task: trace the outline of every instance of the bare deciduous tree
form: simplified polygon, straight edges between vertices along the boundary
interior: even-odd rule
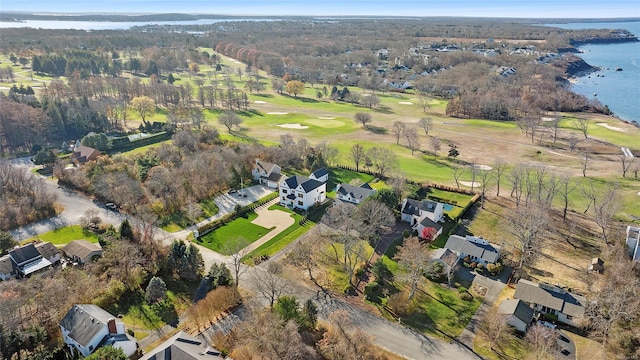
[[[563,200],[564,207],[563,208],[563,219],[566,219],[567,212],[569,203],[569,197],[570,193],[576,189],[577,185],[576,183],[572,182],[569,176],[565,174],[565,175],[560,176],[559,181],[559,193]]]
[[[456,183],[457,188],[460,189],[460,185],[459,181],[465,170],[464,167],[460,166],[454,166],[453,168],[454,172],[453,176]]]
[[[225,111],[224,113],[219,115],[218,120],[219,123],[227,128],[229,133],[235,128],[241,126],[239,125],[243,122],[241,117],[237,115],[237,113],[233,111],[228,110],[230,111]]]
[[[583,177],[586,177],[586,172],[588,167],[589,161],[589,152],[587,148],[586,147],[581,158],[581,162],[582,170]]]
[[[410,282],[411,288],[408,299],[412,299],[417,289],[418,284],[429,264],[430,260],[430,254],[427,245],[423,243],[416,237],[412,236],[404,240],[404,244],[399,247],[394,259],[397,259],[399,265],[407,270],[407,276]]]
[[[516,241],[515,246],[519,253],[518,269],[522,269],[523,266],[533,261],[540,250],[541,246],[542,236],[548,225],[549,221],[549,217],[548,210],[539,204],[531,204],[528,206],[518,207],[507,219],[507,225],[508,231],[512,234]]]
[[[624,154],[622,154],[621,156],[620,154],[621,166],[622,174],[623,178],[625,178],[627,173],[631,167],[634,162],[635,158],[636,157],[628,157]]]
[[[329,314],[329,326],[323,337],[318,343],[318,348],[323,357],[329,359],[357,359],[380,360],[385,360],[387,357],[380,353],[373,345],[372,340],[369,336],[359,329],[351,330],[354,326],[347,312],[343,310],[339,310]]]
[[[269,262],[266,269],[258,267],[255,269],[254,274],[255,284],[258,292],[268,301],[272,309],[275,302],[283,293],[289,285],[289,282],[282,277],[282,269],[281,265],[275,262]]]
[[[367,152],[367,156],[371,161],[376,171],[380,176],[384,176],[397,165],[397,158],[395,154],[390,149],[377,147],[373,147]]]
[[[432,118],[428,117],[423,117],[425,118],[421,118],[418,122],[418,125],[422,128],[427,136],[429,135],[429,131],[431,130],[433,126],[433,122]]]
[[[488,170],[483,169],[479,169],[477,175],[478,179],[480,180],[481,202],[481,208],[485,209],[484,208],[484,205],[486,192],[489,186],[492,179],[492,173]]]
[[[392,133],[394,136],[396,140],[396,144],[398,145],[401,138],[405,130],[406,126],[405,124],[399,121],[395,121],[392,126]]]
[[[249,241],[241,237],[234,239],[229,239],[225,247],[224,253],[230,254],[232,269],[234,276],[235,281],[234,284],[237,289],[241,277],[249,268],[242,262],[243,258],[248,254],[247,246],[249,245]]]
[[[407,142],[407,145],[410,150],[411,148],[411,154],[413,155],[415,150],[418,150],[420,146],[419,143],[419,139],[415,128],[408,128],[404,129],[403,134]]]
[[[437,156],[438,153],[441,149],[441,140],[437,137],[433,136],[435,137],[431,137],[430,140],[431,148],[433,152],[433,154]]]
[[[363,163],[366,156],[366,152],[364,148],[361,144],[357,143],[350,148],[349,157],[349,159],[353,162],[356,168],[356,172],[358,172],[361,164]]]
[[[483,320],[480,325],[480,330],[482,331],[489,341],[490,349],[494,350],[494,346],[498,345],[504,341],[508,340],[513,331],[511,326],[508,323],[508,315],[500,314],[498,311],[497,307],[491,307],[486,313]]]
[[[601,230],[602,239],[609,245],[608,236],[608,230],[615,214],[620,206],[620,202],[616,188],[610,187],[602,193],[594,198],[593,204],[594,216],[594,220]]]
[[[362,126],[366,128],[368,125],[372,120],[372,118],[370,114],[369,113],[365,113],[359,112],[354,115],[354,121],[362,124]]]
[[[494,178],[496,182],[497,189],[496,194],[496,196],[499,196],[502,177],[507,167],[506,163],[503,159],[499,158],[498,158],[493,162],[492,167],[492,171],[495,173]]]
[[[589,139],[588,138],[589,125],[587,120],[583,118],[579,118],[575,120],[574,125],[578,131],[579,130],[582,133],[585,139]]]
[[[558,335],[555,331],[540,324],[536,324],[528,329],[525,339],[529,346],[536,360],[549,359],[553,359],[555,351],[558,345],[557,342]]]

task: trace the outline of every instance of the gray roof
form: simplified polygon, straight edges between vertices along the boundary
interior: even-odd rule
[[[35,247],[40,254],[45,258],[48,259],[54,256],[60,252],[61,251],[52,244],[53,243],[47,242],[42,242],[35,244]]]
[[[280,183],[285,176],[282,174],[275,172],[273,172],[266,177],[263,177],[268,180],[273,182]]]
[[[407,199],[405,206],[402,211],[404,213],[419,216],[421,211],[431,212],[431,213],[435,212],[436,206],[437,208],[438,203],[433,201],[427,200],[420,201],[412,199]]]
[[[106,327],[109,319],[116,319],[114,316],[98,306],[91,304],[78,304],[73,306],[61,321],[60,326],[66,330],[70,331],[69,336],[85,348],[91,341],[102,329]],[[121,323],[118,319],[116,323]]]
[[[493,245],[485,245],[469,241],[465,238],[458,235],[451,235],[444,247],[456,252],[474,256],[490,263],[495,263],[499,257],[499,252]]]
[[[314,171],[311,175],[317,179],[318,179],[329,174],[328,169],[327,169],[323,167]]]
[[[431,257],[430,257],[432,261],[439,260],[443,261],[446,264],[450,267],[454,265],[458,258],[458,255],[448,249],[444,248],[438,248],[431,253]]]
[[[200,340],[193,337],[181,331],[172,337],[143,356],[140,360],[195,360],[218,359],[223,359],[219,351],[209,347]]]
[[[82,259],[86,258],[90,254],[95,251],[102,251],[102,247],[98,244],[92,243],[86,240],[74,240],[69,243],[63,247],[63,251],[67,257],[71,257],[76,256]]]
[[[364,184],[360,186],[355,186],[343,183],[343,184],[338,185],[337,193],[345,196],[349,196],[352,198],[362,200],[370,196],[376,192],[367,184]]]
[[[565,290],[555,286],[546,284],[537,284],[529,280],[521,279],[517,285],[514,297],[522,300],[528,303],[544,306],[560,312],[570,316],[579,317],[583,316],[585,309],[586,299],[581,296],[573,294]]]
[[[307,178],[303,176],[298,175],[294,175],[286,179],[285,182],[289,188],[294,189],[301,185],[304,191],[308,192],[317,188],[323,185],[324,183],[317,180]]]
[[[258,161],[257,159],[256,164],[257,167],[262,169],[267,174],[271,172],[276,165],[275,164],[259,160]]]
[[[21,266],[25,263],[35,260],[43,256],[38,252],[33,243],[27,245],[11,250],[9,253],[10,256],[16,264],[17,266]]]
[[[14,270],[14,265],[9,255],[5,255],[5,256],[0,257],[0,273],[6,274],[10,274],[14,273],[15,269]]]
[[[530,324],[533,318],[534,312],[532,308],[522,301],[517,299],[511,299],[509,300],[503,300],[499,306],[498,311],[499,314],[509,315],[513,315],[522,321],[526,324]]]
[[[442,227],[443,226],[433,221],[427,217],[426,217],[420,222],[420,226],[421,225],[428,228],[429,227],[434,228],[439,232]]]

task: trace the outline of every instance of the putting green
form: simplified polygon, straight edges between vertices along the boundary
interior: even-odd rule
[[[338,128],[343,126],[346,124],[342,121],[338,120],[332,120],[308,119],[310,120],[305,120],[304,123],[312,125],[323,128]]]

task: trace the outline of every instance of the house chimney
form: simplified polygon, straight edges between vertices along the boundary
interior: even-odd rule
[[[116,322],[114,318],[110,318],[107,323],[108,329],[109,334],[115,334],[117,333],[117,329]]]

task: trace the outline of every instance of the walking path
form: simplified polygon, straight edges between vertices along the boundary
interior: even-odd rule
[[[294,224],[295,221],[290,214],[281,210],[273,209],[275,210],[269,210],[270,206],[278,203],[279,199],[277,198],[265,204],[255,211],[258,216],[252,223],[267,228],[275,227],[269,232],[256,241],[245,247],[242,251],[248,254],[249,253],[273,238],[289,227]]]

